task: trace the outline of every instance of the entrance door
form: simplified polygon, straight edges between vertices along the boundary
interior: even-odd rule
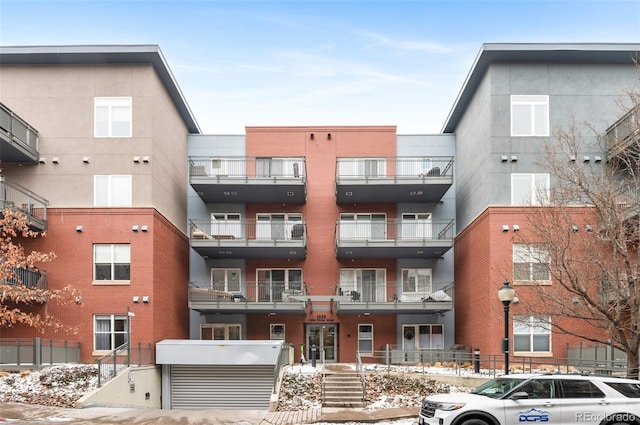
[[[306,324],[307,344],[306,348],[307,354],[307,358],[310,362],[312,358],[312,350],[315,344],[316,352],[316,362],[322,362],[322,353],[324,353],[324,362],[336,362],[336,349],[337,325],[333,324]]]

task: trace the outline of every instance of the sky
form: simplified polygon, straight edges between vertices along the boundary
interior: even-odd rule
[[[245,134],[245,127],[274,126],[396,125],[398,134],[439,134],[478,53],[484,43],[640,43],[640,0],[577,0],[563,1],[541,0],[342,0],[327,1],[297,0],[108,0],[0,0],[0,46],[112,44],[153,44],[159,46],[203,134]]]

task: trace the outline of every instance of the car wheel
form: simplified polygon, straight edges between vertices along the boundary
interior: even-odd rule
[[[637,418],[635,415],[631,414],[617,414],[612,416],[611,421],[608,425],[632,425],[636,423],[637,423]]]
[[[490,425],[487,421],[480,419],[476,419],[475,417],[474,419],[470,419],[466,420],[459,425]]]

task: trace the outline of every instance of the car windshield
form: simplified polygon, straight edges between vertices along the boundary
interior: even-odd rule
[[[485,396],[493,398],[498,398],[512,390],[515,387],[524,381],[524,378],[498,378],[487,382],[472,390],[471,393]]]

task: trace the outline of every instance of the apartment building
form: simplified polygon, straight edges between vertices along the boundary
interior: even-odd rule
[[[554,287],[547,263],[535,268],[544,256],[528,258],[522,255],[522,242],[533,236],[532,224],[526,220],[528,211],[540,204],[538,188],[544,188],[547,194],[556,182],[543,163],[544,144],[554,140],[554,130],[568,129],[572,122],[589,123],[600,134],[616,129],[612,126],[625,114],[619,103],[624,91],[637,86],[638,76],[634,61],[640,51],[639,44],[484,44],[481,49],[444,125],[443,133],[456,136],[456,223],[458,231],[455,242],[455,337],[457,343],[480,349],[481,353],[501,353],[504,333],[503,305],[498,299],[498,292],[506,278],[511,283],[520,299],[536,296],[531,284],[546,281]],[[508,332],[512,342],[510,352],[513,356],[566,357],[567,345],[576,347],[579,341],[544,324],[547,319],[525,314],[519,304],[514,302],[510,306],[512,317]],[[607,166],[607,148],[593,134],[582,132],[585,150],[568,159],[598,171]],[[563,318],[561,325],[570,329],[588,326],[585,321]],[[567,295],[565,303],[575,302]],[[586,230],[581,223],[575,230]]]
[[[397,135],[395,126],[349,126],[341,127],[247,127],[245,136],[193,135],[189,137],[190,193],[189,199],[190,241],[192,246],[189,296],[191,339],[283,339],[296,346],[297,357],[324,359],[328,362],[354,362],[357,350],[365,357],[379,355],[381,350],[414,350],[420,348],[445,348],[453,345],[453,270],[452,253],[455,209],[453,188],[454,178],[454,139],[452,135],[416,136]]]
[[[198,126],[158,46],[36,46],[0,48],[0,160],[2,164],[2,205],[19,209],[30,216],[34,225],[48,232],[44,239],[23,241],[27,249],[56,253],[57,258],[29,281],[50,289],[71,285],[82,292],[73,305],[59,306],[47,302],[31,307],[34,313],[55,315],[79,331],[75,334],[46,332],[42,334],[23,326],[0,329],[0,338],[28,338],[38,336],[81,343],[81,361],[89,362],[121,345],[130,338],[133,346],[152,344],[166,338],[188,338],[187,282],[189,270],[187,224],[187,135],[199,133]]]

